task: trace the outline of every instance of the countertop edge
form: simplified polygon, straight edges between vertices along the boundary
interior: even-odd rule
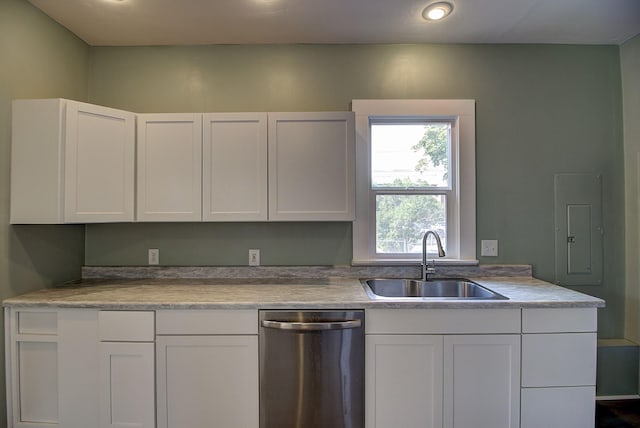
[[[1,304],[6,308],[17,307],[50,308],[80,308],[114,310],[226,309],[396,309],[503,309],[526,308],[603,308],[606,304],[604,300],[528,276],[512,277],[477,277],[472,280],[509,298],[509,300],[484,300],[373,298],[368,296],[359,280],[355,278],[318,278],[296,279],[287,278],[244,281],[237,278],[204,280],[166,279],[104,280],[44,289],[6,299]]]

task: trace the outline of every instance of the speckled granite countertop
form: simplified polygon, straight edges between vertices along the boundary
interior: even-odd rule
[[[273,309],[288,308],[295,309],[388,308],[459,308],[576,307],[602,307],[606,304],[603,300],[548,283],[528,276],[476,277],[468,276],[473,280],[509,298],[509,300],[457,300],[369,298],[358,279],[341,277],[313,278],[278,278],[264,279],[256,278],[238,279],[209,278],[187,279],[174,278],[134,279],[85,279],[81,283],[36,291],[4,300],[2,305],[11,307],[28,306],[76,308],[131,309]]]

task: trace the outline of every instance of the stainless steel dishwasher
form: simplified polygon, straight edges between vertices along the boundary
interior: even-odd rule
[[[329,312],[307,311],[260,311],[260,428],[364,428],[364,311],[333,311]]]

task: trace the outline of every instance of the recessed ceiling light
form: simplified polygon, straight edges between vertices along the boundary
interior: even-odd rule
[[[441,20],[451,14],[453,10],[453,4],[445,1],[433,3],[429,5],[423,10],[422,14],[423,18],[429,21],[436,21]]]

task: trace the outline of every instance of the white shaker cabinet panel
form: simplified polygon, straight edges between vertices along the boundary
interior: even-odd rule
[[[49,427],[76,428],[97,427],[99,419],[98,389],[97,311],[80,309],[36,308],[5,308],[5,320],[7,379],[7,411],[9,426],[22,428]]]
[[[521,428],[593,428],[595,424],[595,386],[587,387],[539,388],[522,388],[522,407]]]
[[[112,342],[100,342],[100,428],[155,428],[155,384],[154,343]]]
[[[522,310],[522,333],[546,333],[597,332],[597,308],[526,308]]]
[[[368,335],[366,339],[366,428],[442,428],[442,391],[443,337],[422,335]]]
[[[595,385],[596,367],[597,333],[566,333],[564,334],[531,334],[523,335],[522,350],[523,354],[522,365],[522,387],[580,386],[590,386]]]
[[[15,391],[15,411],[15,421],[18,426],[34,424],[57,424],[59,420],[59,402],[58,386],[59,378],[57,368],[58,359],[57,342],[20,341],[16,346],[17,376],[17,383]]]
[[[99,368],[97,323],[98,311],[91,309],[73,309],[58,309],[59,350],[58,365],[59,380],[60,428],[76,428],[97,427],[99,423]]]
[[[49,224],[134,221],[135,115],[129,112],[63,99],[37,99],[33,100],[13,100],[12,108],[11,224]]]
[[[520,335],[467,335],[465,336],[445,336],[444,343],[444,428],[518,428],[520,413]]]
[[[30,308],[19,309],[5,308],[5,352],[7,395],[7,412],[8,426],[31,428],[38,426],[58,426],[60,420],[59,399],[59,385],[60,377],[58,370],[59,352],[58,319],[56,311]]]
[[[258,335],[244,336],[231,336],[157,336],[157,383],[158,428],[240,427],[245,428],[258,428],[259,422],[258,391]]]
[[[266,221],[268,216],[267,207],[267,113],[213,113],[203,115],[203,221]]]
[[[202,114],[138,114],[137,157],[137,220],[142,221],[201,221],[201,205],[202,131]]]
[[[64,115],[66,99],[43,99],[41,100],[13,100],[12,107],[11,190],[10,209],[10,223],[15,224],[54,224],[63,222],[64,211]]]
[[[355,147],[354,114],[350,112],[324,112],[320,113],[269,113],[269,220],[276,221],[350,221],[354,219],[355,193]]]
[[[129,112],[88,104],[68,101],[66,112],[65,183],[65,211],[64,220],[68,223],[117,222],[133,221],[134,213],[135,129],[135,115]]]

